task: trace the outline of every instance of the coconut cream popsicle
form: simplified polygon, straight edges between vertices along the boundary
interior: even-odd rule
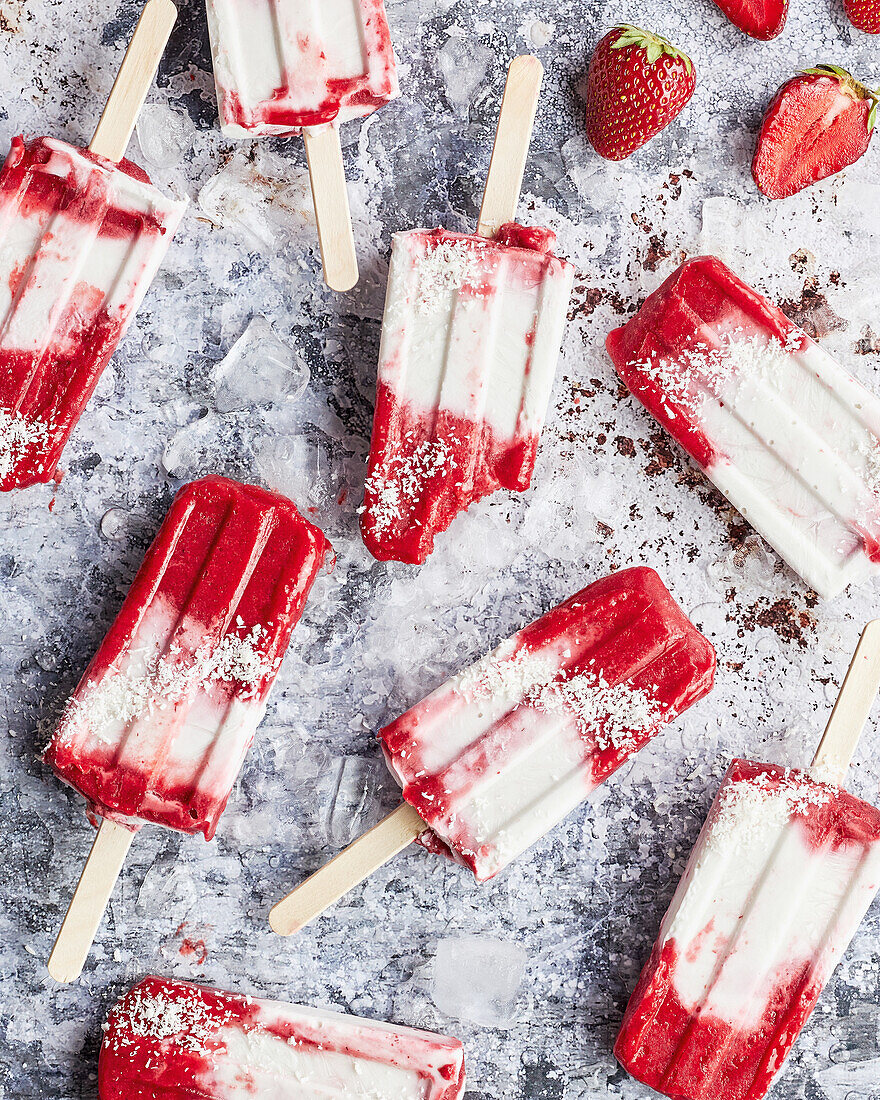
[[[326,282],[335,290],[347,290],[357,282],[358,273],[338,129],[342,123],[366,116],[399,95],[396,67],[383,0],[207,0],[207,12],[221,127],[226,136],[237,138],[304,135]]]
[[[450,680],[379,733],[388,765],[402,787],[403,805],[306,881],[273,909],[269,922],[282,935],[296,931],[414,839],[468,867],[480,882],[491,878],[553,828],[631,755],[712,688],[715,664],[714,649],[684,615],[654,570],[641,567],[621,571],[590,585],[507,640],[492,655]]]
[[[716,257],[701,257],[685,262],[607,342],[609,352],[624,383],[696,461],[715,485],[808,584],[826,599],[880,571],[880,401],[785,316],[780,309],[741,280]]]
[[[247,997],[191,983],[151,976],[142,980],[120,999],[108,1017],[99,1058],[99,1100],[178,1100],[183,1096],[212,1100],[435,1100],[457,1100],[464,1095],[465,1075],[462,1046],[458,1040],[429,1032],[266,999]]]
[[[553,254],[555,235],[548,229],[516,225],[514,221],[543,71],[537,57],[517,57],[510,66],[477,233],[473,235],[439,230],[416,229],[394,235],[380,346],[376,405],[361,524],[364,543],[376,559],[421,564],[433,550],[435,540],[461,511],[500,488],[523,492],[530,484],[559,354],[573,278],[573,266]]]
[[[186,206],[153,188],[145,173],[122,157],[177,14],[171,0],[150,0],[144,9],[98,127],[88,149],[80,149],[54,138],[15,139],[0,173],[0,489],[7,490],[53,479],[64,447],[160,265]]]
[[[58,776],[86,798],[90,815],[101,827],[50,961],[50,973],[60,980],[72,980],[79,972],[135,831],[148,822],[211,838],[265,709],[269,691],[328,544],[319,530],[302,518],[291,501],[277,494],[215,476],[182,487],[151,547],[120,611],[61,718],[44,758]]]
[[[660,929],[658,939],[628,1005],[615,1047],[616,1057],[631,1075],[674,1100],[760,1100],[767,1092],[880,886],[880,810],[848,793],[840,784],[880,682],[880,621],[874,621],[865,630],[810,771],[736,760],[729,768]]]

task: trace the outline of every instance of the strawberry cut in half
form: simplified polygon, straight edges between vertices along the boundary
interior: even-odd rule
[[[789,0],[715,0],[717,7],[741,30],[752,37],[761,40],[769,40],[779,35],[784,27],[788,12]]]
[[[863,32],[871,34],[880,34],[880,0],[844,0],[845,12],[852,25]]]
[[[765,115],[759,135],[752,166],[752,174],[761,192],[771,199],[788,198],[806,187],[840,171],[860,158],[868,148],[877,113],[878,94],[858,82],[845,70],[833,65],[820,65],[804,71],[787,82],[778,90]]]
[[[629,25],[620,25],[600,39],[591,59],[588,73],[586,101],[586,125],[587,135],[596,152],[609,160],[623,160],[647,142],[674,120],[691,98],[695,85],[694,66],[689,57],[660,36]]]

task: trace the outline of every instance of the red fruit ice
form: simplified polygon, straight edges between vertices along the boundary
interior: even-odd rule
[[[880,0],[844,0],[844,5],[847,16],[852,24],[858,29],[871,34],[880,34]]]
[[[779,89],[766,112],[758,139],[752,167],[753,176],[760,190],[769,198],[776,199],[790,196],[810,185],[838,172],[860,158],[868,148],[876,117],[878,95],[857,81],[845,70],[833,65],[819,65],[792,78]]]
[[[780,34],[784,27],[788,11],[789,0],[714,0],[717,5],[730,21],[747,34],[756,39],[769,40]]]
[[[586,102],[586,127],[589,140],[600,155],[611,160],[622,160],[646,143],[674,120],[691,98],[695,85],[694,67],[689,57],[658,35],[626,24],[615,28],[602,38],[595,50],[589,66]]]

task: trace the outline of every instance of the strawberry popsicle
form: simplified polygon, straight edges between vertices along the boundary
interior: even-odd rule
[[[574,268],[551,253],[556,236],[548,229],[519,226],[514,221],[544,69],[536,57],[522,55],[510,64],[476,235],[419,229],[394,236],[382,329],[373,435],[360,524],[365,545],[377,559],[421,564],[433,550],[435,536],[445,530],[459,512],[501,487],[520,492],[530,484],[562,339]]]
[[[373,435],[361,526],[365,545],[377,559],[421,563],[430,555],[436,535],[446,529],[458,512],[501,487],[521,492],[529,487],[556,367],[572,284],[573,268],[550,252],[555,238],[551,231],[510,224],[503,225],[494,239],[437,230],[415,230],[394,236],[382,333]]]
[[[15,138],[0,176],[0,487],[6,490],[52,480],[65,444],[160,265],[186,204],[165,198],[134,165],[124,161],[118,165],[50,137],[27,141]]]
[[[486,881],[555,826],[637,750],[712,688],[715,664],[713,647],[690,623],[653,570],[637,566],[595,582],[503,643],[493,654],[452,679],[379,733],[389,766],[403,788],[404,804],[274,908],[271,926],[282,934],[291,934],[415,838],[472,869],[478,881]]]
[[[849,584],[880,572],[880,402],[767,299],[748,287],[716,257],[702,257],[685,262],[645,303],[631,320],[610,334],[606,344],[620,376],[633,393],[693,457],[717,487],[804,580],[826,599],[835,596]]]
[[[123,859],[133,831],[148,821],[211,839],[265,707],[268,693],[327,547],[323,534],[301,517],[291,502],[280,495],[218,477],[209,477],[180,489],[115,621],[62,716],[45,757],[58,776],[85,796],[92,817],[103,819],[96,847],[114,838]]]
[[[186,205],[163,196],[140,169],[121,158],[177,14],[171,0],[151,0],[145,8],[88,151],[52,138],[15,139],[0,175],[0,489],[6,490],[52,480],[65,444],[158,269]]]
[[[731,764],[701,832],[625,1014],[615,1048],[617,1058],[632,1076],[675,1100],[760,1100],[766,1093],[880,886],[880,811],[839,786],[880,682],[880,621],[867,626],[810,771],[736,760]]]
[[[729,769],[660,930],[660,935],[628,1006],[614,1054],[630,1074],[668,1096],[690,1100],[757,1100],[764,1096],[880,885],[880,811],[838,787],[813,782],[806,772],[736,760]]]
[[[226,136],[236,138],[304,134],[325,282],[336,291],[349,290],[358,280],[358,268],[338,128],[342,122],[366,116],[399,95],[397,72],[383,0],[207,0],[207,12],[221,127]]]
[[[372,1100],[457,1100],[464,1094],[465,1076],[462,1045],[458,1040],[433,1033],[280,1002],[244,996],[186,982],[148,976],[122,997],[109,1015],[99,1059],[99,1100],[177,1100],[183,1096],[211,1100]]]
[[[330,123],[338,124],[367,115],[399,95],[396,68],[383,0],[206,0],[221,128],[228,137],[243,138],[269,135],[292,136],[307,127]]]

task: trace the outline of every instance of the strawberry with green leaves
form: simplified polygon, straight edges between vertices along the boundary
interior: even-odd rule
[[[840,171],[860,158],[867,150],[876,120],[879,95],[854,79],[847,71],[832,65],[819,65],[795,76],[778,90],[764,117],[752,165],[753,176],[760,190],[771,199],[788,197],[808,186]]]
[[[880,33],[880,0],[844,0],[846,14],[853,26],[867,33],[874,34]]]
[[[615,27],[601,39],[595,50],[589,66],[586,101],[586,127],[588,137],[596,151],[608,160],[623,160],[647,142],[674,120],[691,98],[695,85],[694,67],[689,57],[658,35],[629,25]]]

